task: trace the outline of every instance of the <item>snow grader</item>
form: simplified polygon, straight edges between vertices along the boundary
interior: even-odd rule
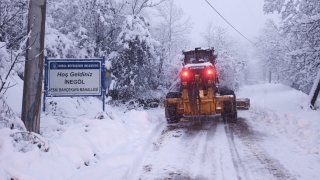
[[[214,48],[207,48],[205,49],[197,48],[189,51],[183,51],[184,58],[183,67],[180,73],[181,84],[180,85],[180,91],[167,93],[166,98],[164,101],[166,119],[169,124],[179,122],[183,116],[188,116],[211,115],[220,114],[225,122],[237,123],[237,108],[249,109],[250,103],[249,99],[245,98],[237,100],[234,91],[225,87],[219,87],[217,86],[219,82],[217,72],[215,66],[216,55],[214,53]]]

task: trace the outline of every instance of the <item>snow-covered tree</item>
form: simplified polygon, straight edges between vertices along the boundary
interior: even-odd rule
[[[110,62],[111,66],[109,67],[112,73],[116,83],[114,89],[118,92],[121,99],[129,98],[129,96],[135,96],[142,93],[137,89],[154,89],[159,86],[159,76],[158,71],[159,60],[154,47],[157,43],[149,32],[149,24],[143,16],[139,14],[143,9],[156,7],[165,0],[160,0],[154,3],[149,0],[117,1],[115,0],[79,0],[67,1],[58,0],[48,4],[48,25],[46,39],[46,50],[48,56],[55,57],[79,57],[81,58],[106,56],[106,60]],[[126,87],[131,83],[130,88]],[[127,72],[131,74],[122,74]]]
[[[107,56],[116,49],[116,40],[121,30],[121,26],[125,17],[125,7],[128,4],[124,1],[106,0],[78,0],[66,1],[59,0],[48,3],[47,21],[48,25],[46,38],[46,42],[47,55],[52,57],[78,57],[82,58],[91,57],[98,57]]]
[[[79,5],[73,1],[64,1],[58,0],[56,1],[48,2],[47,9],[46,25],[47,25],[46,29],[45,44],[46,52],[46,56],[50,57],[61,58],[73,58],[79,56],[78,50],[76,46],[78,39],[74,38],[73,34],[79,31],[80,22],[79,18],[80,16],[78,11]]]
[[[272,0],[265,0],[264,11],[268,13],[278,12],[281,16],[281,23],[280,30],[281,36],[287,40],[290,45],[283,53],[288,54],[287,61],[288,59],[287,68],[285,71],[285,75],[287,78],[287,84],[290,84],[294,87],[307,93],[310,91],[313,82],[320,67],[320,57],[319,59],[320,51],[320,29],[318,28],[320,24],[320,2],[317,0],[304,0],[294,1],[292,0],[288,1],[280,0],[276,1]]]
[[[16,85],[16,82],[11,80],[13,76],[18,75],[23,79],[23,74],[24,56],[26,48],[27,32],[27,24],[28,0],[3,0],[0,4],[0,125],[12,128],[17,128],[21,130],[26,130],[21,120],[15,112],[11,108],[8,104],[6,97],[6,92],[10,91],[10,88]]]
[[[26,16],[27,18],[28,0],[1,0],[0,7],[0,42],[5,42],[6,44],[7,49],[16,49],[19,47],[19,43],[21,43],[26,35],[27,35],[27,30],[24,30],[26,26],[27,23]]]
[[[3,0],[0,4],[0,100],[3,95],[13,84],[8,83],[7,79],[13,74],[16,73],[23,74],[23,71],[21,67],[24,60],[23,56],[25,52],[25,46],[27,31],[26,26],[27,22],[26,20],[27,16],[28,0]]]
[[[272,82],[280,82],[290,84],[288,77],[286,73],[289,68],[287,58],[288,58],[285,53],[289,47],[286,38],[282,36],[277,25],[272,20],[268,20],[265,25],[256,41],[256,54],[262,63],[261,64],[263,71],[264,79],[266,80],[270,77]],[[271,77],[269,76],[271,72]]]
[[[127,15],[123,25],[122,30],[118,37],[118,47],[119,49],[111,60],[112,64],[112,68],[111,70],[113,74],[116,78],[116,83],[114,87],[118,94],[118,98],[122,100],[128,100],[131,98],[140,98],[144,96],[147,96],[149,91],[156,89],[158,85],[157,78],[157,73],[156,69],[157,65],[157,58],[155,52],[155,47],[159,45],[157,41],[153,39],[150,33],[148,24],[144,18],[139,15]]]

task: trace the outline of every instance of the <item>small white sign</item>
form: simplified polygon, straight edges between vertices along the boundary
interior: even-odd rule
[[[72,96],[91,95],[89,96],[101,95],[101,60],[79,61],[64,61],[48,60],[48,91],[47,96]]]

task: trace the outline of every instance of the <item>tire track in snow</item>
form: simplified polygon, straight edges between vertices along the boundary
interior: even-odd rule
[[[215,147],[214,147],[212,142],[214,138],[216,131],[217,126],[219,122],[219,117],[214,117],[212,120],[212,124],[210,124],[209,128],[206,134],[205,140],[206,140],[204,144],[203,145],[203,151],[201,157],[199,158],[202,163],[203,163],[203,168],[197,173],[198,175],[194,178],[196,179],[200,179],[203,177],[205,177],[209,179],[216,179],[215,168],[216,170],[216,163],[214,163],[214,159]]]
[[[229,124],[225,124],[224,129],[226,134],[228,138],[228,142],[229,142],[232,159],[234,167],[237,173],[237,176],[238,180],[247,180],[248,178],[246,170],[242,163],[242,161],[239,155],[237,148],[235,144],[233,133],[234,131],[229,129]],[[235,124],[230,124],[231,126]]]
[[[186,170],[185,163],[187,161],[193,161],[190,159],[188,160],[188,152],[192,151],[192,147],[194,149],[198,143],[198,134],[194,134],[190,132],[186,133],[188,131],[186,126],[178,123],[173,125],[168,125],[162,132],[158,139],[153,143],[154,147],[148,154],[143,166],[143,170],[140,175],[138,179],[171,179],[169,178],[178,179],[191,179],[189,172]]]
[[[197,150],[192,152],[189,157],[193,157],[194,161],[194,163],[190,165],[191,172],[193,172],[191,175],[192,179],[216,179],[215,172],[216,166],[214,162],[214,158],[213,156],[215,152],[215,149],[210,141],[213,139],[215,134],[217,125],[219,122],[219,117],[213,116],[207,116],[209,117],[204,117],[200,120],[203,121],[198,125],[202,128],[198,129],[194,129],[200,132],[197,133],[201,133],[200,139],[199,142],[200,142],[197,147]]]
[[[253,155],[260,163],[260,164],[264,166],[267,171],[276,179],[286,180],[287,179],[296,179],[283,165],[279,163],[279,161],[273,158],[264,150],[260,144],[259,140],[255,135],[255,134],[249,127],[245,122],[245,120],[241,118],[240,117],[237,124],[230,124],[229,128],[231,133],[229,134],[232,136],[236,135],[242,142],[250,151]]]
[[[235,160],[234,157],[232,148],[228,139],[228,135],[225,129],[226,123],[225,125],[221,119],[220,122],[217,126],[216,131],[216,132],[213,139],[212,138],[212,143],[215,150],[214,157],[214,162],[216,166],[215,173],[215,179],[229,180],[230,179],[239,179],[239,174],[238,165]]]
[[[217,123],[213,123],[214,120],[210,116],[210,120],[206,119],[200,124],[195,121],[185,122],[172,125],[168,125],[156,142],[155,147],[148,155],[148,156],[144,162],[144,167],[139,179],[197,179],[201,180],[209,178],[210,179],[215,179],[214,173],[213,153],[214,155],[212,146],[206,142],[213,136],[217,125]],[[203,176],[205,171],[206,177]],[[168,153],[174,154],[172,156]]]
[[[217,119],[204,119],[200,124],[195,121],[191,122],[185,122],[172,125],[168,125],[154,143],[154,147],[150,150],[142,163],[139,179],[193,179],[197,180],[216,179],[237,179],[241,180],[258,179],[294,179],[294,177],[275,159],[270,156],[260,145],[259,139],[257,139],[253,131],[251,131],[243,119],[239,118],[238,124],[224,124],[219,116]]]
[[[189,149],[186,149],[185,154],[185,158],[184,165],[181,170],[188,173],[188,178],[181,176],[173,176],[172,179],[191,179],[195,180],[200,179],[198,180],[212,179],[211,176],[206,176],[205,178],[201,172],[204,168],[204,166],[209,167],[204,169],[208,169],[212,170],[212,166],[210,162],[205,163],[203,160],[206,153],[207,143],[207,136],[210,131],[211,130],[216,128],[216,124],[214,127],[213,118],[211,117],[204,117],[195,120],[191,118],[191,122],[181,123],[186,128],[185,135],[182,139],[185,146],[189,146]],[[190,135],[193,138],[190,144]]]
[[[147,151],[151,149],[150,145],[152,140],[153,140],[156,135],[160,134],[161,129],[164,129],[165,127],[165,123],[159,123],[153,130],[148,139],[144,145],[143,149],[145,150],[135,159],[135,160],[133,164],[142,164],[142,162],[145,158],[144,154],[148,152]],[[133,166],[133,168],[131,168],[125,176],[124,179],[131,179],[128,177],[135,177],[137,176],[136,172],[137,173],[139,166]]]

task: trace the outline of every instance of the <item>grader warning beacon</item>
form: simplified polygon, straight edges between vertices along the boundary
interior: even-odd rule
[[[217,57],[214,53],[214,48],[204,48],[206,49],[196,48],[195,50],[183,51],[184,58],[183,67],[180,73],[181,83],[179,92],[168,92],[164,101],[166,119],[168,123],[175,123],[179,122],[183,115],[186,116],[209,115],[221,114],[222,117],[225,122],[237,123],[237,108],[247,109],[250,107],[250,103],[249,99],[245,98],[237,100],[234,91],[225,87],[218,87],[218,75],[215,66],[215,61]]]

